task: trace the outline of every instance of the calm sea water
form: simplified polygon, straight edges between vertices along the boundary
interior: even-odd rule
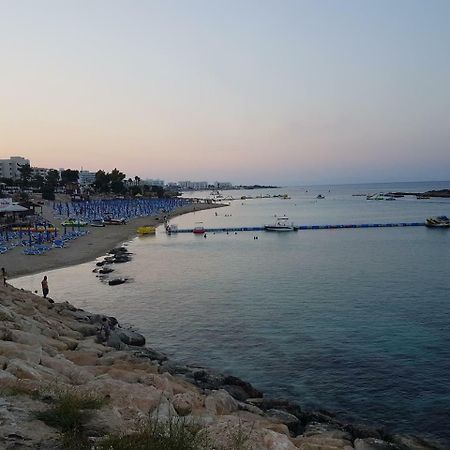
[[[94,263],[48,272],[51,294],[57,300],[67,299],[79,307],[116,316],[123,322],[135,325],[148,339],[148,343],[182,361],[201,364],[234,374],[248,380],[271,396],[295,399],[307,408],[322,407],[359,421],[385,425],[397,432],[412,432],[439,439],[450,447],[450,278],[450,230],[410,228],[324,230],[283,233],[251,232],[209,234],[206,238],[189,234],[166,236],[159,228],[156,236],[137,238],[127,245],[134,254],[132,262],[115,266],[115,275],[132,278],[130,283],[113,288],[103,283],[92,273]],[[234,201],[227,207],[178,217],[173,221],[180,227],[191,227],[200,220],[205,227],[259,225],[272,222],[275,215],[286,214],[297,224],[356,223],[394,221],[423,221],[427,216],[450,214],[450,201],[441,199],[421,200],[406,198],[390,202],[369,200],[351,194],[393,190],[417,191],[450,187],[448,182],[383,185],[322,186],[244,192],[249,195],[288,193],[292,199],[255,199]],[[38,289],[41,274],[15,280],[14,285],[28,289]],[[225,193],[238,197],[244,193],[233,191]],[[323,200],[314,199],[319,193],[327,197]]]

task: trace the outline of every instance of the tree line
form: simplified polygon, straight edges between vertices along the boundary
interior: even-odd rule
[[[75,191],[79,186],[79,170],[66,169],[60,172],[54,169],[48,170],[45,176],[34,172],[28,163],[19,167],[20,176],[18,180],[14,180],[6,178],[0,179],[6,186],[18,186],[24,189],[33,188],[41,192],[43,198],[51,200],[55,198],[55,192],[58,187],[70,188],[71,191]],[[88,190],[93,193],[106,194],[111,193],[117,195],[130,195],[147,194],[151,192],[159,197],[163,197],[165,194],[164,188],[157,186],[141,185],[141,179],[137,177],[126,179],[126,175],[115,167],[110,173],[103,170],[98,170],[95,175],[95,181],[88,186]]]

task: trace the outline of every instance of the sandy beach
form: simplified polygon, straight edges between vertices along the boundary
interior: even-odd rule
[[[70,242],[67,248],[61,249],[55,249],[45,254],[32,256],[23,254],[23,248],[18,247],[5,254],[0,255],[0,267],[5,267],[9,279],[53,269],[84,263],[103,255],[112,248],[119,245],[137,235],[136,230],[138,226],[158,226],[163,222],[156,216],[133,219],[124,225],[116,225],[99,228],[89,227],[88,234]],[[173,217],[192,212],[222,206],[215,204],[194,203],[174,210],[168,217]],[[43,215],[51,222],[57,221],[49,208],[44,208]]]

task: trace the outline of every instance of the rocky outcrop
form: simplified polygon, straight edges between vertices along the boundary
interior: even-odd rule
[[[248,450],[351,450],[423,450],[436,448],[417,438],[409,436],[396,436],[389,440],[379,431],[341,422],[327,412],[304,412],[298,403],[266,398],[248,382],[201,367],[178,364],[160,352],[145,346],[145,338],[135,331],[122,329],[115,318],[79,310],[68,303],[51,303],[35,295],[9,287],[0,287],[0,410],[0,448],[11,449],[41,448],[50,449],[60,448],[60,433],[36,419],[35,412],[45,409],[61,391],[74,390],[80,395],[96,394],[108,404],[95,412],[84,426],[84,432],[88,439],[96,440],[109,433],[129,433],[135,430],[140,420],[149,417],[181,417],[199,421],[206,427],[213,446],[217,443],[222,449],[233,448],[237,435]],[[113,329],[106,340],[96,332],[106,317]]]

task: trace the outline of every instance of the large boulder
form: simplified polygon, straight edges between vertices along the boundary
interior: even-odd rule
[[[223,390],[218,390],[213,392],[205,398],[205,407],[210,413],[220,415],[227,415],[232,413],[238,411],[239,407],[238,403],[227,391]]]
[[[122,342],[127,345],[134,346],[144,346],[146,341],[144,336],[134,331],[120,328],[117,328],[110,333],[117,335]]]

